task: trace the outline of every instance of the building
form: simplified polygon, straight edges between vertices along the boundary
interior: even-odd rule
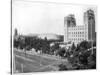
[[[94,11],[90,9],[85,12],[84,13],[84,25],[77,26],[76,23],[75,16],[74,15],[70,15],[66,17],[64,17],[64,33],[65,31],[64,36],[64,42],[74,42],[76,44],[84,40],[91,41],[97,40],[96,39],[95,24],[95,18]]]

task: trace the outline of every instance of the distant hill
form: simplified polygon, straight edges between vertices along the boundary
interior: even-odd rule
[[[46,37],[48,40],[58,40],[63,39],[63,35],[54,34],[50,33],[47,33],[43,34],[30,34],[26,36],[36,36],[43,39]]]

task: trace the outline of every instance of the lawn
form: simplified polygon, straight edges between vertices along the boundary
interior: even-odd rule
[[[57,60],[43,57],[44,56],[38,55],[34,55],[26,54],[26,56],[24,52],[20,52],[15,50],[14,53],[14,54],[18,56],[15,56],[15,60],[16,70],[18,70],[19,73],[24,72],[22,73],[31,72],[38,72],[51,71],[55,71],[55,67],[58,67],[56,66],[52,66],[55,64],[61,63],[61,60]],[[51,65],[51,67],[49,66],[47,65]]]

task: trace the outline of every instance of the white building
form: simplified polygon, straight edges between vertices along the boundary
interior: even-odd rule
[[[95,18],[94,11],[90,9],[91,10],[86,11],[84,14],[84,25],[77,26],[76,23],[74,15],[70,15],[66,17],[64,17],[64,33],[65,31],[64,38],[64,42],[69,42],[70,41],[75,43],[76,44],[84,40],[90,41],[93,40],[91,41],[96,40],[95,24]]]

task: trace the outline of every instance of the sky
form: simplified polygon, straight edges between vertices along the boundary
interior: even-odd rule
[[[79,25],[84,25],[83,18],[84,12],[88,11],[87,10],[91,8],[92,9],[95,11],[96,11],[94,6],[82,5],[75,5],[67,4],[53,3],[41,2],[43,3],[39,2],[35,2],[31,0],[32,1],[24,0],[13,0],[12,5],[12,24],[13,32],[16,27],[18,31],[18,33],[23,34],[35,34],[33,33],[37,34],[48,33],[60,34],[64,34],[64,17],[70,15],[70,14],[74,14],[76,19],[76,24]]]

